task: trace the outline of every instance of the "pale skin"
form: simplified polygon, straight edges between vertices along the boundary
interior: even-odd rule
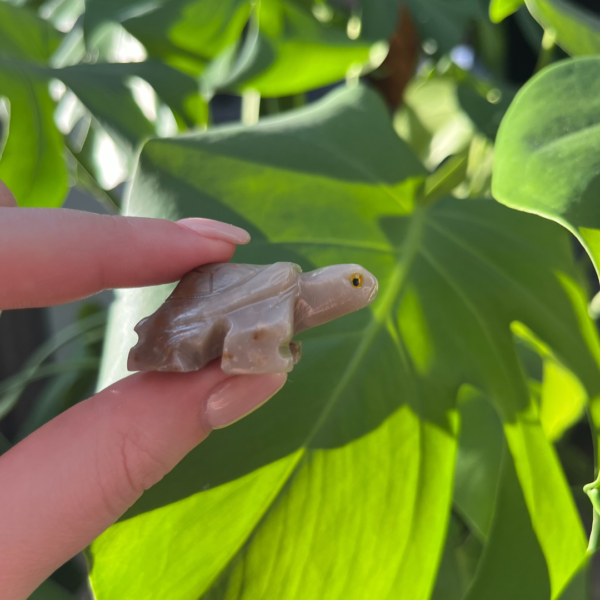
[[[172,469],[185,455],[208,436],[214,428],[223,427],[243,417],[276,393],[285,384],[286,374],[230,376],[223,373],[217,363],[193,373],[137,373],[118,382],[61,414],[0,457],[0,600],[25,600],[54,570],[83,549],[116,520],[148,489]],[[229,261],[237,244],[249,242],[249,234],[238,228],[205,219],[195,219],[176,224],[165,220],[103,216],[61,209],[19,209],[10,191],[0,181],[0,310],[55,305],[86,297],[105,289],[146,286],[175,281],[199,264]]]

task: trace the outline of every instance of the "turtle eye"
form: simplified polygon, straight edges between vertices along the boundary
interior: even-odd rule
[[[361,288],[363,284],[363,279],[361,274],[356,273],[351,276],[350,281],[353,287],[357,288]]]

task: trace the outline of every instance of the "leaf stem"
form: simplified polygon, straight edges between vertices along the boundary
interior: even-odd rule
[[[598,429],[594,420],[594,411],[592,406],[592,410],[588,409],[588,420],[592,436],[594,452],[594,471],[595,481],[584,486],[584,491],[588,496],[592,504],[593,510],[593,517],[592,526],[587,549],[588,554],[593,554],[599,549],[600,543],[600,495],[599,464]]]
[[[307,448],[328,418],[337,402],[355,375],[361,362],[365,357],[381,328],[385,326],[395,304],[400,298],[413,265],[418,255],[423,235],[427,210],[417,207],[411,217],[411,221],[405,238],[401,247],[397,265],[386,286],[386,290],[374,312],[374,319],[363,332],[361,341],[337,385],[334,389],[319,418],[303,445]]]
[[[541,44],[541,47],[534,73],[537,73],[547,66],[551,63],[554,55],[554,50],[556,43],[556,34],[554,30],[549,29],[544,32]]]
[[[244,91],[242,95],[242,99],[241,120],[243,125],[254,125],[258,123],[260,112],[260,104],[261,97],[259,92],[250,89]]]
[[[589,555],[595,553],[598,548],[599,541],[600,537],[600,516],[594,507],[593,512],[593,516],[592,529],[590,535],[587,551]]]

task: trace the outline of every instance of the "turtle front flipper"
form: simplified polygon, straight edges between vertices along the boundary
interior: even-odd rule
[[[221,365],[224,372],[234,374],[261,374],[290,372],[297,360],[298,353],[293,352],[290,347],[293,335],[294,295],[290,293],[263,300],[229,315],[231,327],[225,338]]]

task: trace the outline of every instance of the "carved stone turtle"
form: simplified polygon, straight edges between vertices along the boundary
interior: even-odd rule
[[[288,373],[301,358],[301,345],[293,341],[293,335],[369,305],[377,296],[378,286],[376,278],[359,265],[351,264],[330,266],[305,273],[294,263],[280,262],[263,266],[227,263],[217,263],[199,267],[186,274],[161,307],[152,315],[140,321],[135,328],[140,340],[129,352],[128,367],[129,371],[160,371],[183,372],[198,370],[221,355],[223,372],[234,374]]]

